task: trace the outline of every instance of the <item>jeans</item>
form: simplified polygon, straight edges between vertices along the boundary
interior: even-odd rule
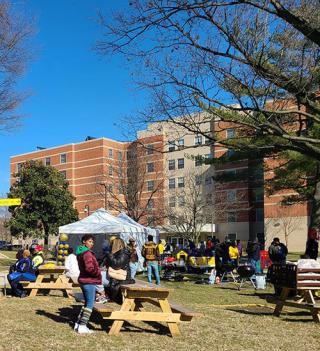
[[[155,277],[157,286],[158,285],[160,285],[160,281],[159,266],[157,261],[148,261],[147,264],[147,272],[148,282],[151,283],[152,283],[152,272],[153,270]]]
[[[129,266],[130,265],[131,276],[131,279],[134,279],[138,268],[138,262],[130,262]]]
[[[85,301],[85,307],[90,308],[88,309],[93,309],[95,301],[96,289],[96,285],[92,284],[81,284],[81,289],[83,293]]]
[[[30,281],[32,282],[36,280],[36,276],[32,273],[13,272],[7,276],[9,282],[11,287],[11,295],[21,297],[24,293],[24,292],[23,288],[19,281]]]
[[[252,265],[255,269],[255,273],[257,274],[261,273],[260,262],[260,260],[256,260],[252,258],[250,259],[249,260],[250,265]]]
[[[102,291],[104,294],[105,289],[109,284],[110,283],[109,278],[107,274],[107,271],[101,271],[102,283],[103,284],[97,285],[96,286],[96,291],[101,293]]]

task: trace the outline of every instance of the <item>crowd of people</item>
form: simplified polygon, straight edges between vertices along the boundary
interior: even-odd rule
[[[89,234],[82,237],[81,244],[77,248],[75,254],[71,247],[68,248],[68,255],[65,262],[66,275],[75,283],[79,283],[84,297],[85,302],[74,325],[74,329],[80,334],[91,333],[87,326],[95,302],[105,303],[111,300],[119,304],[122,303],[121,285],[135,283],[135,276],[138,269],[140,253],[134,239],[130,238],[127,244],[120,238],[115,236],[110,238],[102,260],[99,263],[93,251],[94,241],[94,236]],[[240,240],[234,241],[226,240],[222,242],[215,238],[209,238],[206,242],[202,241],[197,245],[189,239],[187,247],[182,247],[178,245],[173,249],[171,244],[162,240],[158,243],[154,243],[153,236],[149,234],[147,242],[143,245],[141,253],[147,273],[148,282],[151,283],[154,275],[156,285],[160,285],[160,264],[166,256],[177,254],[181,250],[185,251],[188,255],[199,256],[215,257],[216,283],[219,283],[226,265],[233,269],[238,266],[243,250]],[[11,295],[22,298],[27,295],[20,282],[25,281],[35,281],[38,267],[45,262],[41,245],[33,244],[29,249],[19,250],[16,256],[17,260],[10,268],[8,279],[11,286]],[[272,242],[268,250],[269,259],[274,263],[285,264],[288,252],[287,247],[276,237]],[[257,239],[247,243],[246,251],[247,255],[247,263],[253,267],[256,274],[261,273],[260,260],[260,244]],[[318,240],[309,237],[304,258],[316,259],[318,255]]]

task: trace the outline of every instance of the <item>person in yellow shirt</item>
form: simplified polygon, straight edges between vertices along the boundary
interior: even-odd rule
[[[163,240],[159,241],[158,248],[161,260],[162,261],[164,257],[165,243],[166,242],[162,239]]]
[[[239,259],[239,252],[235,241],[233,241],[229,247],[229,256],[231,264],[232,264],[236,267],[237,267]]]

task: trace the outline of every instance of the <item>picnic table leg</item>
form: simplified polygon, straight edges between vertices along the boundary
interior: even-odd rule
[[[73,298],[73,296],[72,283],[69,282],[69,278],[63,275],[60,275],[56,281],[57,285],[58,284],[60,283],[65,285],[66,287],[67,288],[63,290],[63,294],[66,295],[67,295],[68,298]]]
[[[113,322],[113,323],[110,330],[109,331],[109,335],[118,335],[124,322],[123,320],[117,320]],[[122,312],[131,310],[134,304],[134,299],[125,298],[121,307],[120,310]]]
[[[279,317],[286,300],[289,292],[289,289],[287,288],[282,288],[281,294],[279,300],[277,302],[275,309],[273,313],[275,316]]]
[[[308,290],[304,292],[304,295],[305,299],[307,302],[312,304],[315,305],[315,300],[313,294],[311,290]],[[314,322],[319,323],[320,323],[320,321],[319,308],[312,307],[311,312]]]
[[[181,335],[178,325],[174,322],[169,322],[167,323],[172,337],[179,336]],[[160,299],[158,300],[161,308],[164,313],[172,313],[171,307],[167,299]]]
[[[36,284],[41,283],[44,278],[44,276],[42,275],[38,275],[36,280],[35,283]],[[35,289],[31,289],[30,295],[28,296],[32,297],[35,297],[37,294],[38,290],[37,288]]]

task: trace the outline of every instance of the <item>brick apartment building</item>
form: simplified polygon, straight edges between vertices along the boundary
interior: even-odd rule
[[[267,198],[264,191],[264,178],[271,175],[264,173],[263,163],[271,160],[249,160],[225,163],[220,165],[204,164],[196,156],[204,158],[218,158],[231,151],[218,144],[211,146],[208,139],[200,133],[218,132],[225,138],[232,138],[236,132],[236,127],[217,120],[206,120],[199,116],[199,134],[193,134],[176,125],[165,123],[150,124],[146,130],[138,132],[138,138],[133,142],[123,142],[102,138],[40,150],[10,157],[11,182],[15,181],[14,175],[26,160],[39,160],[58,169],[69,182],[69,189],[76,198],[74,204],[81,218],[104,206],[114,214],[128,210],[128,202],[136,202],[137,207],[129,206],[133,211],[129,214],[141,223],[165,228],[173,242],[182,242],[174,228],[169,226],[170,222],[168,214],[173,211],[182,211],[188,194],[187,183],[191,176],[196,177],[196,184],[201,185],[201,196],[206,199],[210,210],[207,214],[207,220],[202,229],[202,240],[213,235],[222,240],[226,237],[243,241],[256,238],[269,245],[274,236],[279,236],[284,242],[284,230],[290,229],[289,246],[291,251],[302,251],[305,246],[308,218],[307,205],[293,205],[285,209],[279,204],[284,194],[276,194]],[[233,175],[233,180],[221,183],[213,181],[212,175],[220,175],[224,176]],[[245,171],[249,175],[242,181],[240,176]]]

